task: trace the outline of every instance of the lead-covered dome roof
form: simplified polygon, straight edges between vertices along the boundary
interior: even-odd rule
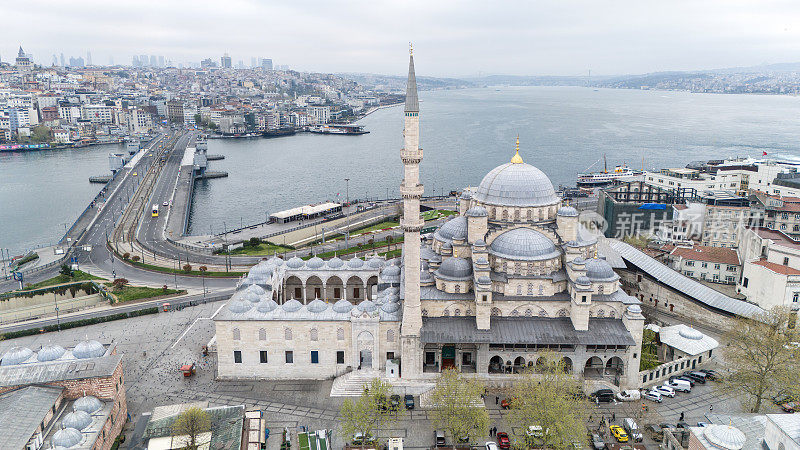
[[[539,169],[523,162],[518,153],[511,162],[499,166],[492,170],[484,177],[472,198],[480,203],[504,206],[529,207],[551,205],[559,201],[550,179]]]
[[[586,276],[593,281],[608,281],[617,279],[618,277],[609,263],[602,259],[594,258],[586,261],[585,264]]]
[[[435,272],[436,276],[443,279],[456,281],[470,279],[473,273],[471,261],[460,257],[451,257],[444,260],[439,268]]]
[[[32,350],[26,347],[13,347],[5,353],[0,361],[0,366],[6,366],[19,364],[29,359],[33,354]]]
[[[73,356],[79,359],[86,359],[99,357],[105,355],[105,348],[101,343],[95,340],[87,340],[79,343],[73,348],[72,353]]]
[[[444,242],[452,242],[453,239],[460,240],[465,240],[467,237],[467,219],[462,216],[457,216],[444,224],[434,233],[434,237],[438,240]]]
[[[522,260],[526,261],[551,259],[560,255],[560,252],[549,238],[543,234],[533,229],[523,227],[512,229],[501,234],[494,239],[489,247],[489,253],[499,257],[511,260]]]

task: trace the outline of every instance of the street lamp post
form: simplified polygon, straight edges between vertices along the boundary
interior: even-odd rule
[[[350,215],[350,211],[349,209],[347,210],[346,231],[346,248],[349,248],[349,231],[350,233],[349,227],[350,219],[349,221]],[[345,178],[346,184],[346,202],[347,208],[351,208],[350,207],[349,200],[349,182],[350,178]]]

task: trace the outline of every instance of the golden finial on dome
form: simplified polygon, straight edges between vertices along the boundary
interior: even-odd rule
[[[518,137],[517,135],[515,148],[516,152],[515,156],[511,159],[511,163],[516,164],[523,164],[524,162],[520,155],[519,154],[519,135]]]

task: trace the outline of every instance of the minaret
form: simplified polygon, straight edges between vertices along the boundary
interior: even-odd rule
[[[404,292],[403,315],[401,329],[401,371],[403,377],[413,377],[422,374],[422,359],[420,337],[422,323],[420,297],[420,232],[424,223],[420,216],[420,200],[424,190],[419,181],[419,165],[423,156],[423,152],[419,145],[419,106],[412,48],[410,47],[409,69],[404,114],[404,147],[401,151],[401,157],[404,167],[404,179],[399,188],[403,199],[403,215],[401,223],[404,233],[403,254],[404,276]]]

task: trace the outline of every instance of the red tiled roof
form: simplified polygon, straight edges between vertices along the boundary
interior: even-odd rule
[[[800,275],[800,270],[799,270],[786,266],[761,259],[752,263],[763,267],[776,273],[787,275]]]
[[[670,254],[674,256],[678,256],[684,259],[716,263],[722,263],[732,265],[739,265],[739,259],[736,251],[730,248],[724,247],[696,246],[690,247],[676,247]]]
[[[673,205],[673,208],[677,210],[684,210],[688,208],[688,206],[684,204],[676,204],[678,205]]]
[[[778,230],[774,230],[766,228],[760,227],[755,229],[758,235],[763,238],[772,240],[776,242],[777,244],[789,247],[794,248],[800,249],[800,242],[792,239],[782,232]]]

